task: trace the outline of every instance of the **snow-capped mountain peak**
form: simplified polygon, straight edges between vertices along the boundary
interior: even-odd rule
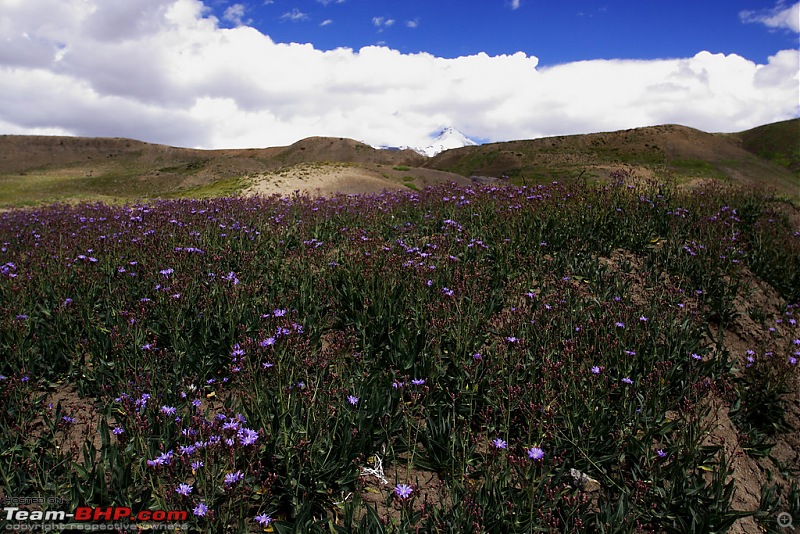
[[[449,127],[443,130],[429,145],[425,147],[415,148],[416,151],[429,157],[432,157],[443,151],[451,149],[477,145],[477,144],[455,128]]]

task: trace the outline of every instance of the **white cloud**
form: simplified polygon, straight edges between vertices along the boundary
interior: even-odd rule
[[[379,27],[388,27],[392,26],[395,22],[395,20],[390,18],[382,17],[373,17],[372,22],[374,26]]]
[[[320,23],[320,26],[327,26],[333,23],[333,20],[331,19],[327,19]]]
[[[284,13],[281,17],[282,20],[287,20],[295,22],[307,19],[309,17],[305,13],[301,12],[298,8],[294,8],[289,12]]]
[[[510,6],[512,10],[515,10],[519,8],[520,6],[520,1],[522,0],[511,0],[509,3]]]
[[[445,60],[426,53],[406,54],[381,46],[321,51],[310,45],[275,43],[267,36],[245,25],[224,29],[199,0],[0,0],[0,133],[53,133],[100,136],[121,136],[180,146],[223,147],[281,146],[312,135],[352,137],[372,144],[427,145],[430,134],[445,126],[454,126],[475,138],[502,140],[618,129],[677,122],[708,131],[736,131],[799,115],[798,50],[779,51],[762,66],[738,56],[701,52],[692,57],[649,61],[610,60],[576,62],[545,68],[539,67],[537,58],[523,54],[490,56],[485,53]]]
[[[406,21],[406,27],[411,28],[413,29],[418,27],[419,25],[419,20],[417,19],[413,19],[415,20],[410,20]]]
[[[245,13],[245,5],[236,3],[230,6],[225,10],[223,15],[223,19],[232,23],[238,26],[249,23],[243,20]]]
[[[786,29],[800,33],[800,2],[794,4],[794,5],[787,7],[784,1],[780,1],[774,9],[755,11],[744,11],[740,12],[740,18],[743,22],[752,23],[761,23],[771,28]]]

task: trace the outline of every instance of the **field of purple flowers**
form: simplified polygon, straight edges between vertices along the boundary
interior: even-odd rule
[[[58,496],[78,505],[187,510],[196,531],[357,532],[720,532],[748,514],[770,529],[778,510],[800,515],[796,470],[787,487],[767,486],[759,509],[734,510],[730,457],[708,440],[713,402],[723,402],[754,455],[768,453],[777,436],[786,431],[786,395],[797,389],[800,332],[795,321],[800,294],[800,230],[783,214],[782,203],[751,192],[714,189],[687,193],[659,184],[620,183],[608,185],[562,184],[529,187],[431,188],[424,191],[370,196],[235,198],[151,202],[126,206],[60,205],[0,214],[0,496]],[[731,354],[723,339],[753,276],[770,284],[782,299],[782,307],[749,312],[764,331],[746,354]],[[80,403],[59,402],[69,390]]]

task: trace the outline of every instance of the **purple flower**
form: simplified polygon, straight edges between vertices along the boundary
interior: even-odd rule
[[[794,356],[790,356],[788,361],[791,365],[795,365],[797,364],[797,360]]]
[[[453,296],[454,292],[454,291],[446,287],[444,287],[441,291],[444,295],[449,296]]]
[[[506,449],[507,447],[507,442],[499,438],[497,438],[493,440],[493,444],[496,449]]]
[[[269,515],[265,514],[260,514],[262,515],[255,516],[254,520],[258,523],[264,527],[266,527],[272,522],[272,518]]]
[[[166,278],[170,276],[174,271],[172,268],[168,268],[160,271],[158,272]]]
[[[140,398],[135,401],[135,406],[144,408],[147,404],[147,402],[151,397],[149,394],[145,393],[143,394],[142,394]]]
[[[482,356],[481,353],[474,353],[473,355],[473,359],[477,361],[480,360],[482,360]]]
[[[161,407],[161,413],[168,415],[173,415],[177,412],[175,407],[167,406],[166,405]]]
[[[411,381],[413,385],[424,385],[425,383],[425,379],[414,379]]]
[[[507,337],[504,339],[509,343],[516,343],[520,340],[518,338],[511,336]]]
[[[242,350],[240,346],[237,342],[237,344],[235,344],[231,354],[232,357],[235,358],[241,357],[245,355],[245,353],[243,349]]]
[[[626,384],[633,384],[633,382],[630,378],[626,377],[625,377],[621,379],[622,382]]]
[[[601,367],[598,366],[594,366],[591,368],[591,372],[596,375],[598,375],[600,374],[602,370]]]
[[[639,319],[640,322],[647,322],[648,320],[648,318],[644,316],[640,316]]]
[[[275,343],[275,339],[274,337],[270,337],[268,338],[263,340],[258,344],[262,347],[265,347],[274,345]]]
[[[188,496],[192,492],[193,488],[192,486],[184,483],[182,483],[177,486],[176,491],[178,493],[184,496]]]
[[[263,527],[268,527],[271,522],[272,524],[272,518],[266,514],[260,514],[262,515],[257,515],[254,519],[256,523],[257,523]]]
[[[192,462],[191,467],[192,471],[194,472],[200,469],[200,468],[204,466],[204,462],[200,460],[199,460]]]
[[[273,313],[274,317],[281,317],[285,316],[286,312],[286,309],[275,309]]]
[[[171,450],[167,452],[160,454],[156,459],[147,461],[148,465],[150,466],[165,465],[169,465],[171,461],[173,455],[173,451]]]
[[[72,417],[68,416],[63,416],[62,419],[63,422],[67,424],[74,424],[76,421],[76,419]]]
[[[396,496],[402,499],[406,499],[410,497],[413,491],[412,487],[406,484],[401,483],[395,486],[394,491]]]
[[[663,458],[667,456],[667,454],[663,449],[659,449],[656,451],[659,457]]]
[[[241,481],[244,477],[240,470],[232,473],[226,474],[224,480],[224,484],[228,486],[235,484],[237,482]]]
[[[695,353],[692,353],[691,356],[692,359],[697,360],[702,360],[702,356],[699,355]]]
[[[355,396],[351,395],[350,394],[347,398],[348,402],[352,405],[355,406],[359,402],[359,398]]]
[[[540,460],[544,457],[545,453],[541,448],[537,447],[533,447],[528,449],[527,453],[529,458],[536,461]]]
[[[115,427],[112,432],[113,432],[113,434],[118,436],[119,435],[123,434],[125,432],[123,428],[121,427]]]
[[[259,437],[258,432],[248,428],[241,428],[238,433],[239,441],[242,446],[247,446],[251,445],[255,443]]]
[[[239,421],[231,420],[224,423],[222,429],[225,430],[239,430],[240,425]]]
[[[194,515],[199,517],[206,516],[206,515],[208,511],[208,507],[204,504],[206,503],[201,502],[193,509],[193,513]]]
[[[621,322],[616,322],[615,325],[618,328],[625,328],[625,324]]]

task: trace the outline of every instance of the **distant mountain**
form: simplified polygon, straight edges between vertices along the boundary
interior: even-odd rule
[[[427,146],[413,149],[419,153],[429,157],[433,157],[442,152],[447,150],[469,146],[477,146],[477,143],[471,140],[458,130],[451,127],[447,127]]]
[[[469,146],[478,146],[478,144],[464,135],[461,131],[451,127],[442,130],[432,142],[428,145],[423,147],[419,146],[407,146],[409,145],[396,146],[384,145],[372,146],[376,149],[388,151],[401,151],[410,150],[427,157],[433,157],[444,151],[452,149],[461,148]]]

